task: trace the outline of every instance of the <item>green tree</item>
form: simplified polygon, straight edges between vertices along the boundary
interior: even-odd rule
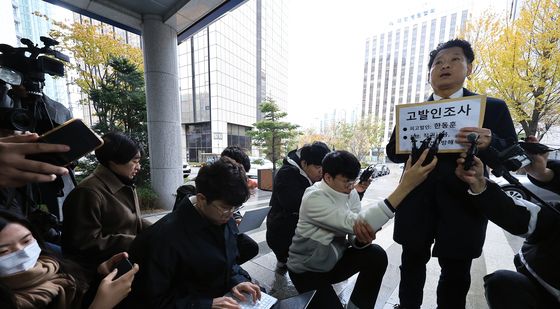
[[[552,0],[525,0],[518,18],[512,20],[499,14],[485,13],[479,18],[468,23],[463,36],[472,43],[476,53],[474,72],[468,84],[473,90],[501,98],[505,100],[515,120],[521,124],[525,135],[534,135],[541,139],[552,126],[558,124],[560,113],[560,2]]]
[[[267,158],[273,162],[273,175],[276,171],[276,161],[285,153],[286,148],[281,146],[291,142],[300,134],[297,130],[299,126],[281,120],[287,116],[287,112],[282,112],[272,99],[268,98],[260,104],[260,110],[264,118],[254,124],[255,130],[248,131],[248,135],[252,137],[253,145],[263,148]]]
[[[147,120],[142,51],[138,48],[128,45],[118,36],[106,27],[84,23],[78,23],[66,24],[62,22],[52,21],[56,28],[50,31],[50,35],[61,43],[61,46],[71,54],[73,61],[68,66],[77,73],[76,83],[86,96],[81,103],[91,105],[98,121],[92,128],[101,135],[110,131],[121,131],[140,142],[145,152],[141,163],[142,169],[138,176],[138,185],[149,185],[150,176],[149,159],[147,143]],[[92,165],[81,164],[81,168],[87,172],[91,172]],[[36,15],[48,19],[48,17],[36,13]],[[93,159],[93,155],[88,158]]]
[[[145,92],[143,74],[134,64],[124,57],[114,57],[109,59],[108,64],[110,68],[109,73],[105,79],[101,81],[97,89],[92,89],[89,96],[96,107],[97,114],[99,117],[107,120],[107,122],[99,122],[92,127],[101,134],[113,131],[120,131],[132,137],[139,142],[144,150],[141,162],[142,168],[137,177],[137,182],[141,185],[149,183],[150,178],[149,157],[147,143],[148,139],[147,130],[147,118]]]
[[[370,152],[372,148],[381,148],[384,126],[380,120],[367,116],[354,123],[350,123],[343,121],[332,124],[328,129],[324,140],[329,142],[335,149],[346,150],[353,153],[362,162]]]

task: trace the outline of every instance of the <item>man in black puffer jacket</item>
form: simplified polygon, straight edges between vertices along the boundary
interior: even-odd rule
[[[490,308],[495,309],[501,309],[532,308],[537,309],[560,308],[560,215],[549,207],[537,205],[525,200],[511,198],[496,184],[487,180],[483,175],[483,168],[480,160],[475,157],[475,164],[469,171],[464,171],[461,157],[456,172],[457,176],[470,185],[469,191],[473,205],[481,210],[489,220],[511,233],[526,238],[521,250],[515,257],[514,262],[518,272],[499,270],[484,277],[485,284],[486,298]],[[534,155],[532,164],[526,167],[530,180],[534,183],[553,192],[560,193],[560,161],[547,161],[546,155]],[[554,208],[560,211],[560,206],[556,204]],[[535,140],[531,137],[527,140]]]

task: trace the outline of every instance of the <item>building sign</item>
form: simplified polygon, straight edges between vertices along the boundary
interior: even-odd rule
[[[413,137],[418,143],[428,137],[432,137],[432,141],[441,131],[445,134],[439,145],[439,152],[461,152],[465,150],[462,145],[455,143],[455,137],[461,127],[482,127],[484,116],[486,101],[486,96],[468,96],[463,98],[434,101],[430,101],[422,103],[396,105],[396,153],[401,154],[410,153],[412,148],[411,138]]]

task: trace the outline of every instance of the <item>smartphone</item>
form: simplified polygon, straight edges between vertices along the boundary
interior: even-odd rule
[[[85,155],[103,145],[103,140],[79,119],[72,119],[47,132],[40,136],[37,142],[41,143],[58,144],[63,144],[67,145],[71,148],[68,152],[54,153],[44,153],[31,155],[27,158],[48,163],[59,166],[66,166]]]
[[[362,183],[368,181],[369,179],[373,174],[375,170],[374,165],[370,165],[363,171],[359,178],[359,182]]]
[[[117,279],[118,278],[132,269],[133,267],[132,263],[127,259],[126,258],[117,263],[119,264],[117,264],[115,267],[117,269],[117,273],[113,280]]]

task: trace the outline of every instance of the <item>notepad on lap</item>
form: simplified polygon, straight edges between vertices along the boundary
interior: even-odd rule
[[[247,299],[245,302],[241,302],[236,298],[232,296],[231,292],[230,292],[223,296],[231,297],[235,299],[241,307],[243,309],[268,309],[272,307],[277,301],[278,300],[274,297],[270,295],[263,292],[261,292],[261,299],[254,303],[253,302],[252,296],[249,294],[244,293]]]

